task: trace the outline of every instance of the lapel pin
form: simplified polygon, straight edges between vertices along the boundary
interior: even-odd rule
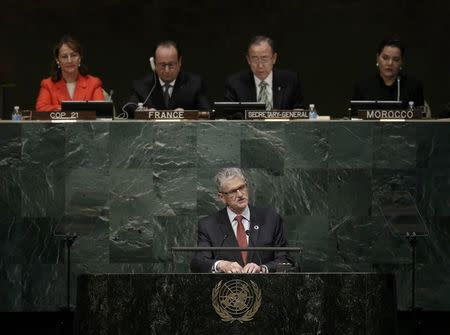
[[[259,228],[258,224],[257,226],[256,224],[253,228],[255,229],[253,230],[258,230]]]

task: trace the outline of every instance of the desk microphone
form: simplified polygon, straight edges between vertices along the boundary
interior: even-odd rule
[[[229,236],[228,234],[224,234],[224,238],[223,236],[222,242],[221,242],[219,247],[223,247],[223,245],[225,241]],[[220,255],[216,255],[217,256],[213,258],[217,261],[216,262],[220,260],[218,256]],[[218,254],[220,254],[221,251],[218,251]]]
[[[397,78],[397,101],[400,101],[400,74]]]
[[[110,89],[109,94],[109,101],[113,103],[113,118],[116,118],[116,111],[114,103],[112,98],[114,93],[114,90],[112,89]]]
[[[156,67],[155,64],[154,57],[150,57],[149,60],[150,64],[153,74],[153,80],[154,82],[152,87],[144,101],[143,103],[144,107],[145,105],[153,92],[155,88],[157,79],[156,74],[156,70],[155,72]]]
[[[154,82],[152,87],[148,94],[143,102],[143,105],[145,105],[153,92],[155,88],[156,84],[156,73],[155,69],[156,69],[154,58],[155,57],[150,57],[149,59],[150,65],[153,75],[153,80]],[[124,109],[129,105],[134,105],[138,106],[139,105],[133,102],[127,102],[122,108],[122,113],[117,117],[119,118],[123,118],[128,119],[128,112]]]

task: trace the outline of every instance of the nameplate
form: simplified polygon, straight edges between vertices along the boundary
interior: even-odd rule
[[[245,120],[269,120],[284,119],[288,120],[305,119],[309,119],[309,114],[307,110],[297,109],[299,110],[273,110],[269,111],[259,110],[245,110]]]
[[[82,120],[96,120],[96,111],[55,111],[53,112],[33,112],[31,116],[32,121],[33,120],[59,121],[66,121],[73,120],[71,121]]]
[[[419,110],[409,111],[411,110],[358,110],[358,117],[361,119],[371,120],[390,119],[394,120],[397,119],[405,120],[414,119],[422,119],[422,112]]]
[[[134,118],[140,120],[186,120],[205,119],[209,119],[209,112],[193,110],[176,111],[172,110],[159,110],[157,111],[145,110],[143,111],[135,111]]]

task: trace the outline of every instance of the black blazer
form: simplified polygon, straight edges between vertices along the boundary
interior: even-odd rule
[[[205,111],[209,110],[209,104],[207,98],[204,93],[203,85],[201,77],[197,75],[180,71],[176,80],[169,103],[168,109],[182,108],[186,110],[198,110]],[[153,74],[143,79],[133,82],[133,93],[129,101],[136,104],[139,102],[144,102],[154,84],[154,80],[155,76]],[[158,110],[163,110],[167,109],[164,102],[163,93],[163,89],[157,76],[156,77],[156,85],[151,95],[146,102],[145,106],[149,108],[154,108]],[[128,112],[136,110],[137,105],[131,105],[131,107],[127,109]]]
[[[264,247],[285,247],[287,244],[284,234],[282,219],[276,212],[270,209],[260,208],[256,208],[250,205],[250,222],[249,247],[253,246]],[[226,207],[215,214],[207,217],[200,220],[198,226],[198,247],[238,247],[238,243],[228,216]],[[235,252],[229,252],[219,251],[217,252],[197,252],[192,259],[190,266],[192,272],[210,272],[214,264],[217,260],[237,261],[242,266],[244,265],[239,251]],[[288,256],[286,252],[267,252],[255,251],[248,254],[248,263],[252,262],[261,265],[266,265],[271,272],[275,271],[277,263],[288,262]]]
[[[283,70],[273,69],[273,81],[272,85],[273,95],[273,109],[286,109],[303,108],[303,99],[300,82],[297,74],[291,71]],[[224,99],[225,101],[238,102],[253,102],[257,101],[257,95],[254,77],[253,73],[249,70],[237,73],[229,77],[226,82]]]
[[[354,86],[352,100],[397,100],[397,81],[395,81],[393,85],[389,86],[386,85],[380,75],[378,73],[364,80],[357,82]],[[410,101],[414,101],[415,106],[424,106],[424,96],[422,83],[416,79],[402,74],[400,77],[400,100],[406,104]]]

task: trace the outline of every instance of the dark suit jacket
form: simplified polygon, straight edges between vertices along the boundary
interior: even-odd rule
[[[139,102],[144,102],[154,84],[154,79],[156,78],[156,84],[154,89],[145,106],[150,108],[154,108],[160,110],[180,108],[187,110],[198,110],[205,111],[209,110],[209,104],[204,92],[201,78],[197,75],[180,71],[176,80],[170,100],[168,108],[165,105],[163,95],[163,89],[160,84],[158,77],[153,74],[141,80],[135,81],[133,84],[133,93],[129,101],[137,104]],[[134,112],[137,106],[133,105],[128,109],[127,107],[128,112]]]
[[[284,247],[288,245],[285,239],[282,221],[281,217],[274,211],[270,209],[260,208],[256,208],[250,205],[250,223],[249,246],[268,247]],[[198,231],[198,247],[238,247],[238,243],[228,216],[226,207],[215,214],[199,220]],[[212,267],[217,260],[222,260],[235,261],[244,265],[239,251],[235,252],[229,252],[220,251],[216,252],[197,252],[192,259],[190,266],[192,272],[211,272]],[[288,262],[288,257],[286,252],[267,252],[255,251],[248,254],[248,263],[252,262],[261,265],[266,265],[271,272],[275,271],[277,263]]]
[[[357,82],[354,86],[354,90],[352,98],[354,100],[397,100],[397,82],[390,86],[386,85],[380,75],[378,73],[364,80]],[[407,107],[408,101],[414,101],[415,106],[424,106],[424,96],[422,83],[416,79],[402,74],[400,77],[400,100],[404,102]]]
[[[293,72],[285,70],[280,70],[273,68],[273,82],[272,86],[273,94],[273,109],[287,109],[302,108],[303,98],[301,91],[301,87],[298,75]],[[257,96],[255,82],[253,73],[249,70],[233,74],[228,78],[226,83],[224,101],[241,102],[253,102],[257,101]]]

